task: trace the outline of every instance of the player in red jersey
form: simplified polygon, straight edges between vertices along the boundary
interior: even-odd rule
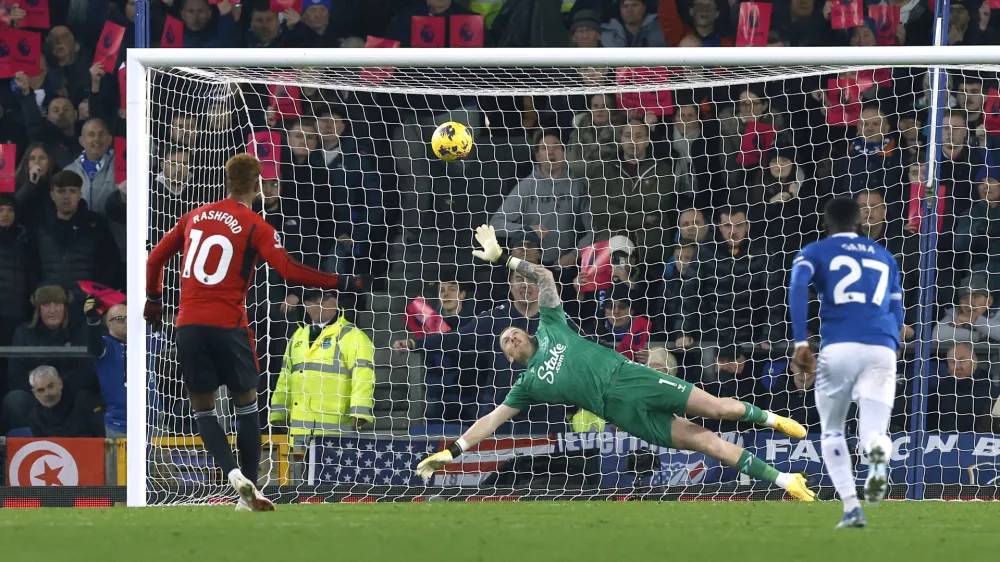
[[[283,248],[278,232],[250,208],[258,195],[261,164],[252,154],[238,154],[226,163],[227,199],[200,207],[186,214],[150,253],[147,263],[147,300],[144,311],[146,321],[154,325],[160,321],[163,267],[169,259],[183,249],[179,311],[175,322],[177,354],[200,435],[206,448],[225,472],[239,495],[237,511],[271,511],[275,506],[256,489],[261,442],[257,403],[259,373],[253,335],[249,329],[245,304],[247,292],[260,256],[289,283],[324,288],[341,288],[344,279],[306,266],[292,259]],[[236,405],[239,467],[215,412],[216,392],[221,385],[228,386]]]

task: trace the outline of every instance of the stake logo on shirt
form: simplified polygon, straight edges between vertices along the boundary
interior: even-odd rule
[[[554,384],[554,377],[559,371],[564,359],[563,353],[567,347],[563,344],[556,344],[553,348],[549,350],[550,357],[542,365],[537,372],[537,376],[550,384]]]

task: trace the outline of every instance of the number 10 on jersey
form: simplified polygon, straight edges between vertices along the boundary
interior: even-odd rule
[[[202,238],[204,234],[203,230],[194,229],[190,231],[190,242],[187,249],[181,277],[189,278],[193,267],[196,280],[206,285],[216,285],[224,280],[228,271],[234,252],[232,243],[226,236],[218,234],[210,236],[202,242]],[[209,254],[214,247],[220,247],[221,255],[215,271],[210,274],[205,271],[205,267]]]

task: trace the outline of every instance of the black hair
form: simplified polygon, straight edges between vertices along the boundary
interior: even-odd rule
[[[314,103],[315,107],[313,110],[313,117],[318,118],[322,118],[334,116],[334,115],[341,119],[347,119],[347,113],[346,108],[336,103],[329,102],[325,103]]]
[[[564,146],[565,142],[560,131],[557,129],[545,129],[539,131],[533,144],[533,152],[537,152],[542,146],[546,137],[554,137],[558,139],[560,144]]]
[[[63,170],[54,174],[50,182],[50,184],[52,189],[63,187],[73,187],[82,190],[83,184],[83,178],[75,172],[68,170]]]
[[[824,223],[829,234],[848,232],[855,232],[860,222],[860,210],[857,202],[853,199],[845,197],[836,197],[828,202],[824,209]]]
[[[468,289],[466,285],[462,281],[458,279],[457,275],[451,275],[447,276],[443,276],[438,280],[437,284],[438,288],[444,284],[453,284],[458,286],[459,292],[465,291],[468,295]]]
[[[745,354],[740,346],[736,344],[724,344],[719,347],[717,355],[717,363],[724,363],[736,361],[741,358],[746,358]]]
[[[946,108],[944,111],[945,115],[943,116],[947,119],[954,117],[958,117],[967,123],[969,119],[968,112],[963,109],[959,108]]]
[[[329,298],[339,298],[339,292],[335,289],[320,289],[312,288],[304,291],[302,297],[302,303],[318,301],[322,302]]]
[[[79,105],[73,101],[69,96],[63,95],[54,95],[53,97],[49,98],[44,102],[47,110],[50,105],[55,101],[60,99],[64,99],[68,101],[73,105],[74,109]]]
[[[731,218],[733,214],[738,214],[742,213],[745,217],[748,216],[748,211],[746,207],[739,205],[734,205],[723,208],[719,210],[716,216],[716,221],[721,221],[723,216],[726,215]]]
[[[983,85],[983,79],[979,76],[975,74],[966,73],[959,76],[959,79],[956,86],[963,84],[976,84]]]
[[[874,110],[878,112],[880,116],[884,118],[887,117],[886,111],[879,102],[875,101],[870,101],[863,104],[862,108],[862,112],[869,110]]]

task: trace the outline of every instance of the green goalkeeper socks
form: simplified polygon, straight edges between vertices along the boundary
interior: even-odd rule
[[[739,421],[750,422],[757,424],[763,424],[768,420],[767,412],[748,402],[742,402],[745,408],[745,414],[741,417]]]
[[[777,469],[761,460],[757,457],[744,449],[736,466],[740,472],[748,475],[754,479],[774,483],[780,474]]]

